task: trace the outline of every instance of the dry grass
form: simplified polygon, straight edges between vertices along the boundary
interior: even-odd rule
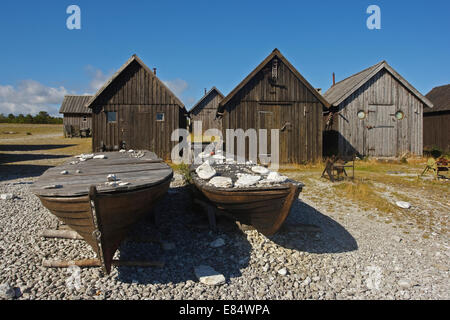
[[[190,140],[192,143],[197,142],[212,142],[214,141],[214,137],[206,136],[194,136],[194,135],[192,132],[190,135]]]
[[[50,135],[58,133],[61,133],[61,137],[63,130],[63,125],[45,124],[18,124],[0,123],[0,139],[12,139],[29,138],[36,135],[38,136],[45,135]],[[9,134],[9,132],[14,132],[13,134]]]
[[[328,205],[330,211],[334,210],[333,202],[346,203],[350,205],[356,204],[364,211],[372,212],[369,218],[392,224],[408,233],[408,223],[412,223],[423,232],[423,237],[428,237],[431,232],[448,233],[446,218],[442,213],[448,211],[450,188],[449,181],[435,180],[431,174],[420,177],[426,163],[426,158],[408,159],[408,163],[378,161],[374,160],[356,161],[355,166],[355,180],[348,179],[334,183],[319,177],[325,164],[313,164],[302,166],[296,166],[296,170],[285,170],[285,174],[303,182],[307,185],[303,193],[312,201]],[[401,209],[394,203],[397,201],[404,201],[412,203],[413,209]]]
[[[5,165],[58,165],[64,162],[68,157],[83,153],[91,152],[92,148],[92,140],[89,138],[63,138],[62,125],[11,124],[0,124],[0,132],[18,132],[14,134],[6,134],[2,133],[0,136],[0,162]]]

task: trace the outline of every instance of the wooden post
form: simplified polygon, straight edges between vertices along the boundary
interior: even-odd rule
[[[214,231],[218,230],[217,229],[216,219],[215,210],[211,205],[201,200],[197,199],[195,199],[194,202],[198,204],[207,212],[209,224],[210,228]]]
[[[55,268],[67,268],[74,265],[81,267],[101,267],[102,265],[99,259],[84,259],[82,260],[43,260],[42,264],[44,267]],[[161,261],[135,261],[117,260],[113,260],[111,265],[117,266],[140,267],[160,267],[160,268],[164,267],[165,263]]]
[[[68,239],[79,240],[83,240],[83,239],[76,231],[70,230],[57,230],[47,229],[42,232],[41,236],[47,238],[57,238]]]

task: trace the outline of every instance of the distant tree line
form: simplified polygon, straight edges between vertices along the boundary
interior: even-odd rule
[[[7,123],[40,124],[63,124],[63,118],[55,117],[50,116],[46,111],[40,111],[37,115],[33,116],[30,114],[25,115],[21,114],[16,116],[12,114],[5,116],[4,114],[0,114],[0,123]]]

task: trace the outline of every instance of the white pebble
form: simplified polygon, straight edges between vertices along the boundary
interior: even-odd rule
[[[283,269],[278,270],[278,274],[283,275],[281,276],[285,276],[287,273],[287,269],[285,268],[281,268]]]
[[[8,193],[6,194],[1,194],[0,197],[2,200],[10,200],[14,198],[14,195],[12,193]]]

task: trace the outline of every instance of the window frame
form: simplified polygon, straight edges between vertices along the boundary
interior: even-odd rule
[[[398,121],[404,120],[405,118],[405,113],[401,110],[397,110],[394,115],[395,119]],[[401,118],[396,117],[398,116],[396,115],[401,114]]]
[[[156,115],[156,121],[159,122],[165,122],[165,113],[163,112],[157,112]],[[162,120],[158,120],[158,115],[162,115]]]
[[[357,117],[359,120],[363,120],[367,118],[367,112],[364,110],[358,110],[357,113]],[[360,118],[362,117],[359,117],[359,114],[362,113],[364,114],[364,117]]]
[[[117,111],[107,111],[106,114],[106,118],[108,123],[117,123]],[[115,116],[113,121],[111,121],[109,117],[110,113],[113,114],[114,112]]]

